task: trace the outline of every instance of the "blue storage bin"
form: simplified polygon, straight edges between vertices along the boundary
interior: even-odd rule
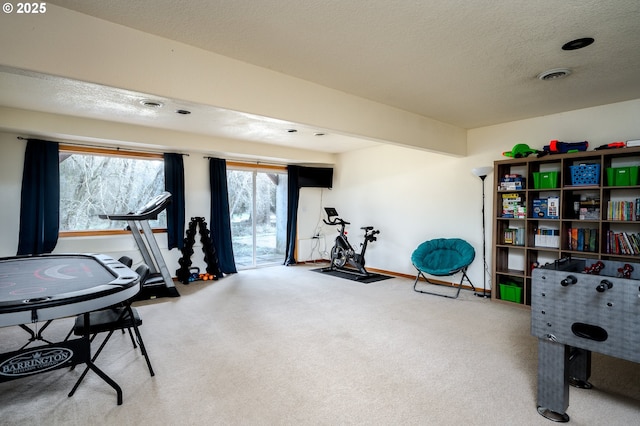
[[[598,185],[600,180],[600,164],[582,164],[574,166],[570,166],[571,178],[571,184],[575,186]]]

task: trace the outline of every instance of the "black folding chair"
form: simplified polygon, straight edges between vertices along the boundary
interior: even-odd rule
[[[85,326],[84,315],[77,316],[73,329],[68,333],[67,339],[72,333],[78,337],[87,333],[91,335],[90,341],[92,342],[99,333],[108,333],[93,356],[91,361],[95,362],[114,332],[121,329],[123,333],[128,330],[132,343],[135,349],[139,345],[143,356],[144,356],[151,376],[155,376],[150,360],[140,333],[139,328],[142,324],[142,320],[137,310],[131,306],[133,298],[115,306],[96,311],[90,312],[89,317],[89,328],[85,331]],[[142,264],[135,270],[140,276],[140,286],[148,278],[150,271],[149,266]],[[69,394],[69,398],[73,395],[88,372],[89,367],[86,367]]]

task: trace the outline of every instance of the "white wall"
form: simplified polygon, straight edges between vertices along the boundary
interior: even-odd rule
[[[330,196],[333,190],[317,188],[301,188],[298,210],[298,223],[297,232],[298,240],[296,248],[297,254],[296,258],[299,262],[312,260],[329,259],[329,252],[335,238],[335,231],[327,227],[322,221],[326,217],[323,207],[328,206],[326,201]],[[312,238],[318,233],[319,238]]]
[[[494,161],[504,159],[502,152],[510,150],[516,143],[527,143],[531,148],[540,150],[553,139],[571,142],[588,140],[591,149],[606,143],[640,138],[640,100],[630,101],[475,129],[468,131],[468,154],[464,159],[388,145],[340,155],[336,165],[335,188],[326,195],[324,205],[333,205],[351,224],[351,240],[358,241],[361,237],[360,226],[373,225],[381,230],[378,241],[371,245],[366,257],[367,266],[404,273],[415,273],[410,261],[410,254],[421,241],[436,237],[461,237],[470,242],[476,250],[476,259],[469,270],[470,279],[482,288],[482,220],[481,216],[482,188],[480,179],[471,174],[471,168],[492,165]],[[491,265],[493,182],[493,174],[486,179],[487,233],[487,265]]]
[[[356,151],[340,156],[337,164],[336,189],[330,202],[336,207],[344,219],[352,223],[350,237],[352,244],[362,241],[361,226],[371,225],[380,230],[379,239],[368,247],[366,258],[369,267],[409,274],[416,272],[410,261],[411,252],[422,242],[429,239],[443,237],[458,237],[467,240],[476,248],[481,248],[482,235],[481,230],[481,181],[470,173],[472,168],[482,165],[492,164],[493,159],[459,158],[388,145],[369,149]],[[470,270],[470,275],[481,276],[481,264],[475,261]]]
[[[20,200],[22,175],[24,160],[24,141],[18,140],[16,135],[0,133],[0,195],[3,205],[0,209],[0,256],[11,256],[16,254],[18,245]]]

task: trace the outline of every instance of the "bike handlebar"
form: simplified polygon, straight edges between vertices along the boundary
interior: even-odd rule
[[[329,221],[325,220],[327,219],[323,219],[323,223],[330,225],[339,225],[344,227],[346,225],[350,225],[350,222],[347,222],[342,219],[336,216],[333,220]],[[372,236],[374,241],[375,239],[375,235],[380,233],[379,229],[375,231],[373,226],[367,226],[365,227],[361,227],[360,229],[364,230],[367,237],[371,238]]]
[[[342,219],[336,217],[336,218],[331,221],[327,221],[326,219],[322,219],[325,224],[332,225],[349,225],[350,223],[351,222],[347,222]]]

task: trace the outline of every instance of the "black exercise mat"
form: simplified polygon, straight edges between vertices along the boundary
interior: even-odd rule
[[[342,270],[332,270],[328,268],[320,268],[316,269],[312,269],[311,271],[318,272],[337,277],[368,284],[371,283],[384,280],[393,278],[394,277],[376,273],[370,273],[369,276],[365,276],[361,275],[355,271],[354,272],[350,272]]]

